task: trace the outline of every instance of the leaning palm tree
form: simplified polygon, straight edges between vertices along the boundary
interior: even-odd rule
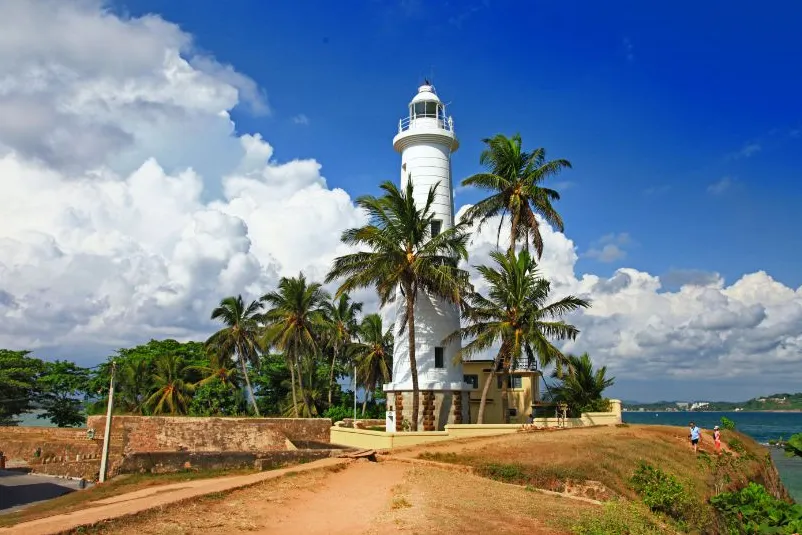
[[[488,390],[495,373],[502,372],[502,408],[505,422],[508,422],[507,397],[510,371],[516,369],[521,358],[525,355],[529,358],[538,360],[542,368],[554,363],[559,370],[566,361],[562,353],[551,343],[550,338],[563,339],[574,339],[580,331],[576,327],[559,319],[566,313],[589,306],[589,302],[574,296],[568,296],[547,305],[550,289],[550,283],[538,275],[536,262],[525,249],[518,254],[509,251],[505,254],[498,251],[490,253],[496,267],[476,266],[488,288],[486,297],[476,292],[468,296],[465,311],[466,325],[451,336],[470,340],[462,349],[458,357],[464,357],[490,350],[495,344],[500,344],[491,373],[484,385],[481,398],[477,423],[483,423]]]
[[[418,374],[415,350],[415,304],[419,295],[424,294],[454,303],[461,303],[469,285],[467,272],[457,267],[458,260],[467,258],[466,244],[468,236],[462,223],[433,236],[432,230],[435,214],[432,209],[437,184],[430,188],[420,209],[415,203],[411,176],[403,192],[389,181],[381,184],[383,197],[362,196],[355,203],[369,214],[370,222],[365,226],[344,231],[341,240],[347,245],[366,248],[361,251],[336,258],[326,281],[343,279],[337,295],[365,287],[375,287],[382,307],[394,300],[398,290],[404,299],[405,313],[399,333],[406,329],[413,391],[413,408],[411,428],[415,432],[418,426],[419,404]]]
[[[480,163],[486,167],[488,172],[476,174],[463,180],[461,185],[476,187],[490,192],[490,196],[469,208],[464,215],[465,220],[471,222],[478,220],[479,228],[491,218],[500,215],[497,238],[499,242],[505,218],[510,217],[510,239],[509,250],[514,250],[517,242],[522,239],[527,250],[531,239],[539,259],[543,251],[543,242],[536,213],[560,231],[564,230],[562,218],[552,206],[552,202],[561,199],[556,190],[541,186],[545,179],[557,175],[561,170],[572,167],[569,161],[562,159],[547,161],[545,148],[538,148],[530,152],[522,151],[521,137],[517,134],[510,138],[499,134],[491,138],[483,140],[487,147],[480,156]]]
[[[238,359],[255,415],[260,416],[247,370],[246,362],[258,367],[259,362],[259,345],[257,340],[259,333],[259,319],[262,306],[259,301],[253,301],[246,306],[241,296],[224,298],[211,314],[211,319],[221,321],[226,326],[214,334],[206,341],[207,348],[214,352],[222,359],[228,358],[233,355]]]
[[[602,394],[604,390],[614,384],[615,378],[606,378],[606,365],[594,370],[589,354],[585,353],[580,356],[572,355],[566,355],[568,363],[568,373],[560,377],[556,369],[551,376],[562,381],[551,391],[556,401],[566,402],[573,415],[577,415],[583,412],[601,409],[599,402],[603,401]]]
[[[391,378],[391,369],[393,342],[392,329],[384,330],[381,316],[375,313],[366,315],[359,327],[358,334],[359,342],[352,345],[350,354],[357,366],[357,376],[365,391],[365,396],[363,401],[362,412],[363,418],[365,413],[368,399],[368,394],[374,392],[379,384],[389,382]]]
[[[358,327],[357,315],[362,311],[362,302],[353,302],[348,294],[343,294],[323,304],[323,308],[326,324],[326,330],[325,337],[332,353],[328,387],[328,406],[332,407],[332,397],[335,375],[336,362],[342,359],[343,354],[353,339]]]
[[[145,405],[149,406],[154,414],[161,414],[166,412],[170,414],[185,414],[189,405],[194,387],[191,383],[185,380],[188,370],[182,358],[176,355],[167,354],[155,360],[155,371],[152,376],[154,391],[150,397],[145,401]]]
[[[282,277],[277,290],[264,295],[261,300],[269,308],[263,317],[265,328],[262,340],[263,348],[274,347],[283,352],[291,372],[292,388],[292,405],[295,418],[299,417],[296,381],[302,397],[302,402],[308,409],[312,402],[308,395],[311,385],[305,387],[303,381],[304,373],[310,370],[313,363],[307,361],[319,355],[319,340],[326,325],[322,308],[329,298],[329,294],[323,290],[320,283],[308,283],[302,272],[298,277],[290,278]]]

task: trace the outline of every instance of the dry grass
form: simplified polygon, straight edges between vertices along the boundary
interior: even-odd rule
[[[103,484],[92,487],[86,490],[73,492],[51,500],[36,504],[16,512],[0,515],[0,527],[6,527],[40,518],[66,513],[87,508],[91,502],[146,488],[201,479],[224,477],[254,473],[254,470],[238,470],[236,471],[198,471],[156,475],[148,474],[131,474],[119,476]]]
[[[478,473],[492,479],[560,492],[569,492],[592,498],[605,500],[617,496],[632,499],[638,499],[627,482],[641,461],[648,462],[677,477],[702,500],[710,496],[713,492],[707,452],[695,457],[687,443],[685,428],[654,426],[630,426],[573,430],[556,433],[524,433],[499,437],[475,447],[464,444],[454,447],[445,446],[407,453],[429,460],[473,466]],[[755,467],[760,464],[754,459]],[[744,444],[753,442],[747,439]]]
[[[405,532],[434,534],[457,533],[466,534],[507,533],[556,534],[570,533],[570,527],[584,515],[591,514],[599,507],[573,500],[538,493],[471,475],[421,466],[409,467],[404,484],[394,488],[394,500],[406,504],[401,508],[396,508],[379,521],[371,533],[386,533],[398,530]]]

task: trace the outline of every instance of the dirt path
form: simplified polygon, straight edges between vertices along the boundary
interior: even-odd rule
[[[365,533],[369,531],[378,519],[392,508],[392,489],[403,480],[406,468],[396,463],[374,463],[360,460],[344,470],[328,476],[319,487],[300,491],[283,503],[269,503],[253,512],[259,516],[271,519],[271,524],[255,533],[276,535],[281,534],[333,535]]]
[[[110,519],[138,513],[157,507],[165,506],[193,498],[209,494],[228,491],[284,476],[291,472],[303,472],[346,464],[350,461],[343,459],[332,458],[292,467],[249,475],[191,481],[149,488],[93,502],[85,509],[26,522],[7,528],[0,528],[0,534],[47,535]]]

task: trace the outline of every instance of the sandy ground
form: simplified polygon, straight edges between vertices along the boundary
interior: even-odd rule
[[[211,494],[224,492],[284,476],[289,474],[319,469],[335,468],[348,462],[343,459],[332,458],[292,467],[249,475],[197,480],[148,488],[89,503],[85,509],[26,522],[7,528],[0,528],[0,534],[9,533],[31,535],[43,535],[63,532],[84,525],[97,523],[106,520],[141,513],[155,507],[162,507]]]
[[[342,469],[317,470],[269,481],[219,497],[212,497],[146,513],[133,519],[125,519],[106,525],[102,532],[124,535],[164,535],[204,533],[217,534],[246,532],[258,534],[307,534],[312,535],[416,533],[437,534],[524,533],[549,535],[567,533],[569,525],[551,525],[544,519],[574,519],[594,506],[572,500],[547,496],[469,474],[391,461],[375,463],[362,460],[350,463]]]
[[[599,511],[598,505],[562,496],[545,494],[484,478],[455,466],[444,468],[410,461],[423,452],[452,453],[541,465],[564,464],[604,464],[606,457],[630,455],[632,448],[617,447],[621,441],[650,448],[668,448],[680,463],[686,464],[693,454],[673,444],[684,439],[673,430],[647,431],[632,429],[587,429],[452,441],[394,451],[376,463],[365,460],[330,459],[270,472],[172,484],[135,491],[91,503],[87,509],[17,525],[0,533],[45,534],[114,518],[96,528],[96,532],[128,535],[141,534],[164,535],[204,533],[313,534],[458,533],[515,533],[554,534],[567,533],[579,518]]]

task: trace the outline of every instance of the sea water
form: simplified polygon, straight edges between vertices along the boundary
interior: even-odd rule
[[[624,423],[681,426],[687,426],[692,421],[705,431],[705,435],[710,436],[713,426],[720,425],[721,416],[725,416],[735,422],[737,430],[751,437],[760,443],[767,444],[770,440],[785,439],[796,433],[802,433],[802,412],[695,412],[651,412],[627,411],[622,414]],[[771,448],[772,457],[784,484],[792,496],[798,503],[802,503],[802,458],[797,457],[791,458],[786,457],[783,451],[776,448]]]

